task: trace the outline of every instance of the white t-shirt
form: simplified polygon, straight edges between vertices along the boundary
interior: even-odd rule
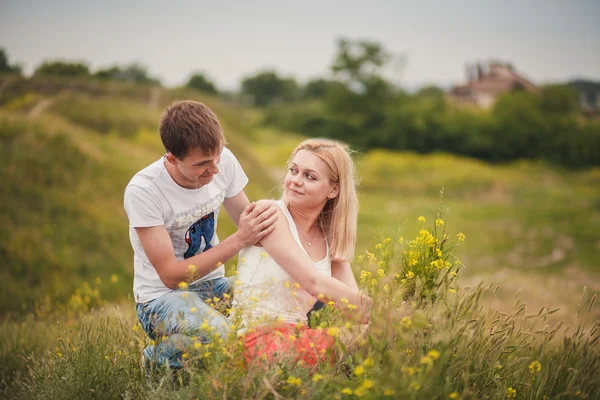
[[[237,334],[243,334],[247,327],[270,324],[276,322],[294,323],[307,323],[307,315],[317,300],[301,287],[297,283],[262,247],[250,246],[241,250],[238,257],[237,280],[234,291],[234,300],[231,319],[240,318],[241,327]],[[299,238],[296,226],[292,217],[283,201],[279,200],[275,202],[283,211],[288,221],[290,230],[297,244],[306,252]],[[325,258],[313,264],[319,273],[331,276],[331,261],[329,255],[329,249],[328,244]]]
[[[187,189],[180,186],[172,179],[164,165],[165,161],[163,157],[137,173],[131,180],[125,189],[124,206],[130,221],[129,234],[134,253],[134,280],[133,289],[136,302],[145,303],[171,291],[160,279],[155,269],[147,258],[135,229],[141,227],[148,227],[164,225],[169,233],[177,260],[187,259],[206,250],[219,243],[216,231],[219,211],[224,199],[237,195],[247,185],[248,179],[238,161],[229,149],[224,148],[218,165],[219,171],[210,183],[198,189]],[[224,267],[222,266],[198,280],[204,281],[224,276]]]

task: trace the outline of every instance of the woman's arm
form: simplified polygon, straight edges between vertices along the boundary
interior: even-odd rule
[[[274,231],[261,240],[262,245],[279,265],[302,287],[314,297],[325,297],[325,301],[330,300],[345,303],[342,299],[358,307],[363,322],[368,321],[371,302],[370,298],[361,294],[356,287],[351,287],[332,277],[319,273],[307,253],[302,250],[294,239],[290,231],[288,222],[282,210],[278,208]]]
[[[332,276],[339,281],[352,288],[359,289],[353,273],[349,262],[337,260],[331,263]]]

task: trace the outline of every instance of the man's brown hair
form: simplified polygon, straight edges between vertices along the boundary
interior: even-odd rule
[[[213,154],[220,150],[221,146],[226,144],[221,126],[215,114],[205,105],[199,102],[186,100],[175,103],[169,106],[163,115],[160,122],[160,133],[161,139],[166,151],[171,153],[179,159],[183,159],[188,153],[192,149],[196,148],[205,154]]]

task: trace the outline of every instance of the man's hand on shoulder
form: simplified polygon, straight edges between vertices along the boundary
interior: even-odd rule
[[[263,238],[271,233],[275,228],[274,224],[277,219],[277,207],[272,200],[261,200],[260,201],[251,203],[246,207],[240,216],[238,230],[235,235],[237,235],[243,247],[252,245],[258,242]]]

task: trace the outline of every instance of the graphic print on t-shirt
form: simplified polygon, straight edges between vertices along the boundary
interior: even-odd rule
[[[203,252],[212,248],[211,242],[214,235],[215,222],[214,217],[214,212],[212,212],[204,216],[192,224],[185,233],[185,240],[189,247],[184,254],[184,258],[187,259],[195,255],[198,251],[202,243],[202,239],[204,238],[205,246]]]

